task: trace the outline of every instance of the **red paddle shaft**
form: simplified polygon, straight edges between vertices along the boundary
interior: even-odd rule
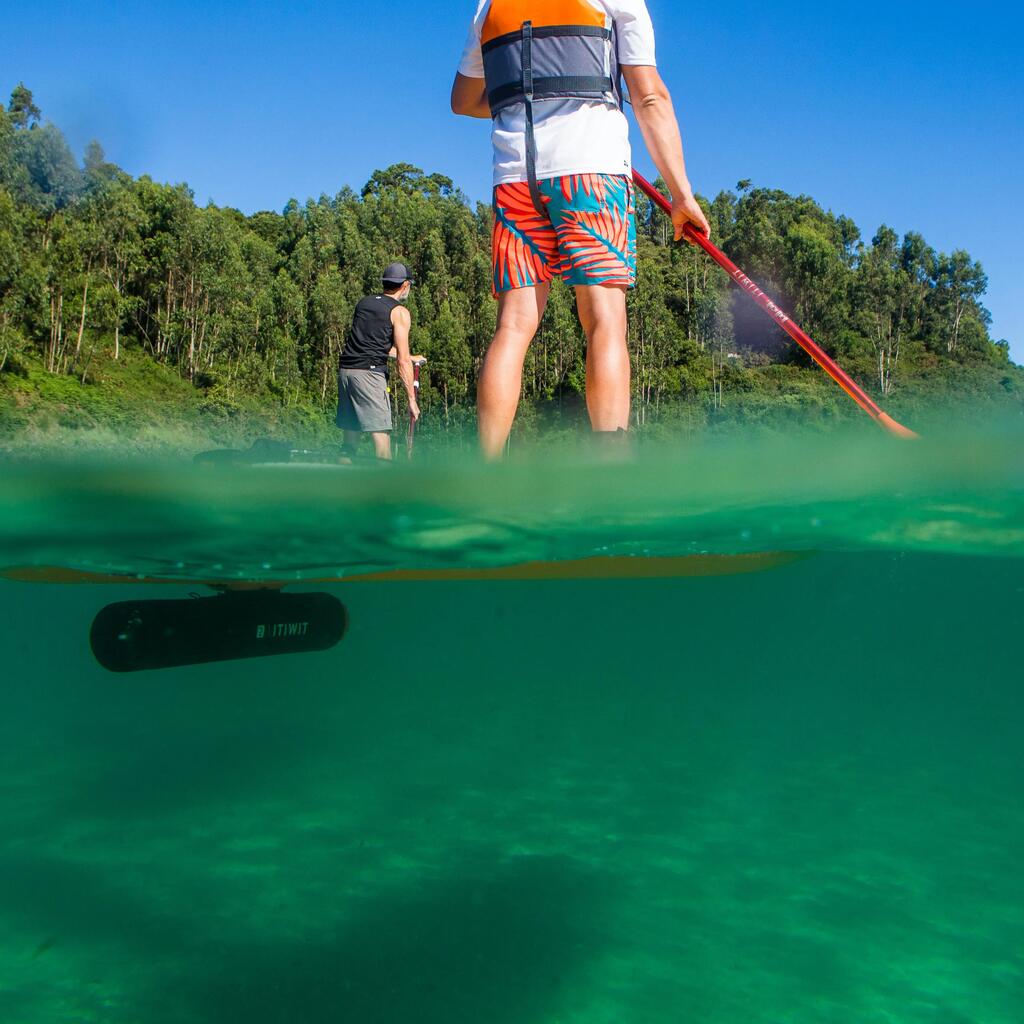
[[[413,451],[416,426],[416,420],[410,412],[410,419],[408,428],[407,443],[407,458],[411,460],[413,456]],[[418,401],[420,390],[421,367],[426,360],[416,358],[413,362],[414,389]]]
[[[889,417],[837,363],[804,331],[720,250],[706,236],[689,223],[684,228],[684,235],[687,240],[701,247],[788,335],[877,423],[895,435],[906,438],[914,438],[919,436]],[[633,177],[638,187],[664,212],[671,215],[671,203],[649,182],[634,169]]]

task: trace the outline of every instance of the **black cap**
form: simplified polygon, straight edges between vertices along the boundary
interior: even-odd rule
[[[382,276],[382,280],[388,284],[402,284],[407,281],[411,284],[415,283],[407,267],[398,261],[389,265],[385,270]]]

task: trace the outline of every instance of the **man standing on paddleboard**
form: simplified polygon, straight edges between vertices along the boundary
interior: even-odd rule
[[[672,213],[677,239],[688,222],[711,233],[687,178],[680,131],[670,95],[656,68],[654,28],[644,0],[481,0],[452,90],[451,107],[456,114],[493,120],[494,181],[493,290],[499,301],[497,331],[485,359],[478,386],[480,443],[487,458],[500,458],[511,430],[520,396],[524,359],[545,310],[552,281],[557,275],[576,290],[577,307],[587,338],[587,405],[594,432],[616,435],[629,429],[630,365],[627,343],[626,293],[636,279],[636,234],[628,123],[623,112],[622,76],[650,154],[673,195]]]
[[[391,435],[393,420],[388,383],[388,360],[396,358],[400,378],[407,394],[412,422],[418,420],[420,413],[414,379],[414,367],[409,346],[410,312],[401,304],[408,298],[413,282],[406,265],[393,263],[384,270],[381,293],[364,298],[357,304],[352,325],[340,362],[338,385],[339,401],[336,423],[344,432],[344,446],[347,454],[354,454],[364,433],[370,433],[377,458],[389,461],[392,457]]]

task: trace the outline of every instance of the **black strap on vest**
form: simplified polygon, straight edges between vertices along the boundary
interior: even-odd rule
[[[525,139],[527,174],[531,198],[536,211],[542,216],[547,216],[537,177],[537,151],[535,134],[534,107],[533,44],[533,26],[531,21],[526,21],[522,28],[522,87],[525,98],[525,116],[526,126]]]
[[[612,78],[601,76],[558,76],[556,77],[535,77],[533,81],[535,96],[577,98],[580,93],[590,93],[605,94],[617,92]],[[488,94],[488,100],[492,107],[497,107],[506,101],[522,94],[523,88],[520,82],[511,82],[494,90]]]

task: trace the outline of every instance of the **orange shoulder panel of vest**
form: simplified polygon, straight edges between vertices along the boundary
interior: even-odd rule
[[[481,31],[482,44],[520,30],[525,22],[531,21],[536,28],[560,25],[581,25],[606,27],[606,13],[585,0],[493,0],[492,4]]]

